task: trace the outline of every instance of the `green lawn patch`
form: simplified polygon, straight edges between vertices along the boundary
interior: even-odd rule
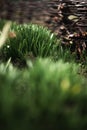
[[[5,65],[3,64],[0,65],[0,121],[1,121],[0,125],[0,129],[3,128],[3,130],[7,129],[22,130],[26,129],[37,130],[45,129],[48,130],[53,129],[51,130],[57,129],[55,130],[59,129],[64,130],[64,129],[71,130],[75,128],[80,129],[78,130],[83,130],[87,124],[87,107],[86,103],[87,99],[87,89],[85,80],[77,74],[78,70],[76,64],[68,63],[64,63],[63,61],[53,62],[49,59],[36,59],[38,60],[34,63],[28,61],[28,67],[27,69],[23,69],[22,71],[16,68],[15,68],[9,63]]]

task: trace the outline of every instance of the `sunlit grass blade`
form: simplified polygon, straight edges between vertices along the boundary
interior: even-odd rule
[[[8,36],[8,34],[11,24],[11,22],[7,22],[4,26],[2,32],[1,30],[0,41],[0,48],[4,45]]]

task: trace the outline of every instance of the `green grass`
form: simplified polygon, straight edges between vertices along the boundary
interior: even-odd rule
[[[58,38],[54,35],[56,34],[51,33],[51,31],[44,27],[32,24],[25,24],[19,25],[21,24],[12,23],[11,30],[10,28],[10,33],[12,33],[16,35],[14,36],[9,36],[5,44],[2,49],[1,48],[0,54],[2,58],[3,59],[8,60],[10,57],[13,62],[15,61],[17,65],[18,63],[21,64],[20,62],[25,63],[27,59],[31,59],[32,60],[38,57],[42,57],[44,58],[49,57],[54,60],[56,61],[60,59],[63,59],[66,63],[67,61],[74,62],[75,60],[75,56],[77,55],[72,55],[70,49],[68,48],[63,48],[61,44],[63,44],[62,43],[61,39],[56,39]],[[2,20],[4,21],[0,21],[0,25],[1,31],[4,26],[6,22],[6,21]]]
[[[15,33],[16,37],[9,37],[5,45],[2,50],[2,54],[4,58],[9,59],[11,56],[11,59],[15,59],[14,60],[18,58],[22,60],[23,59],[25,59],[32,53],[33,56],[36,57],[52,57],[54,54],[56,50],[56,48],[60,42],[61,41],[57,40],[56,36],[48,30],[47,29],[37,25],[28,24],[30,25],[25,24],[21,25],[17,25],[16,23],[13,23],[11,27],[10,32],[11,32]]]
[[[74,127],[78,128],[79,130],[83,130],[87,122],[87,104],[86,106],[87,92],[86,81],[80,76],[77,74],[78,70],[78,68],[76,64],[68,63],[64,63],[62,60],[57,62],[53,62],[49,59],[46,59],[38,58],[35,63],[28,61],[28,68],[22,70],[22,71],[18,69],[13,67],[9,61],[6,65],[2,64],[0,66],[0,107],[1,105],[0,114],[0,119],[2,123],[2,127],[5,129],[12,129],[17,130],[17,129],[21,130],[28,129],[34,130],[38,129],[39,130],[44,129],[48,130],[52,129],[59,129],[63,130],[65,129],[70,130],[74,129]]]

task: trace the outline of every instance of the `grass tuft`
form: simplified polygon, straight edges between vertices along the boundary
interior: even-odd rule
[[[2,50],[3,56],[4,57],[7,59],[9,59],[11,56],[11,59],[15,59],[14,60],[18,58],[20,59],[24,59],[29,58],[30,54],[33,53],[31,54],[35,57],[51,57],[53,56],[55,51],[56,51],[56,47],[59,45],[57,43],[61,42],[59,41],[58,41],[55,35],[45,28],[42,27],[37,25],[30,24],[28,25],[29,24],[18,25],[15,23],[13,23],[10,30],[8,40],[7,40],[5,45]]]

